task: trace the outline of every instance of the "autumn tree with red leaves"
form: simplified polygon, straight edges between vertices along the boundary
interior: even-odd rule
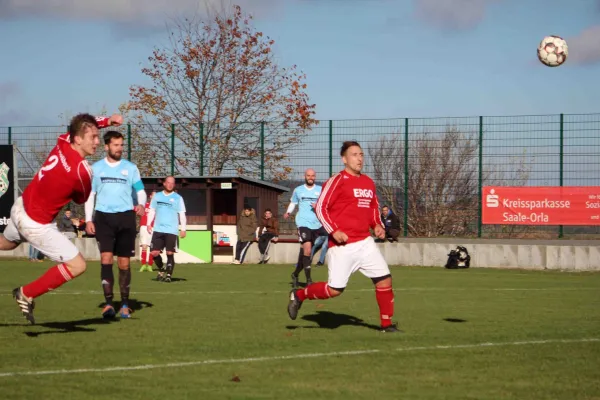
[[[134,143],[151,143],[155,150],[169,153],[171,124],[175,124],[176,148],[175,173],[182,175],[202,174],[207,175],[220,175],[229,171],[256,176],[260,169],[261,157],[261,128],[264,133],[264,168],[266,177],[275,180],[285,179],[290,172],[288,157],[291,149],[300,144],[304,134],[317,122],[313,117],[315,105],[309,103],[305,74],[297,71],[296,67],[282,68],[275,61],[272,50],[274,41],[252,27],[252,17],[244,14],[239,6],[234,6],[230,15],[219,14],[206,21],[195,18],[176,21],[170,30],[170,45],[164,48],[155,48],[147,66],[141,72],[153,81],[150,87],[135,85],[130,88],[131,99],[125,107],[139,128],[134,134]],[[200,171],[201,158],[204,170]]]

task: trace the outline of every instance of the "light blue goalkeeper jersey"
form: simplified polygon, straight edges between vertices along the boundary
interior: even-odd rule
[[[177,235],[179,234],[179,213],[186,211],[183,198],[177,193],[173,192],[167,195],[162,191],[155,194],[150,204],[150,208],[155,210],[154,229],[153,227],[154,232],[167,233]]]
[[[106,159],[102,159],[92,165],[93,178],[92,179],[92,192],[96,192],[95,210],[107,213],[115,213],[133,210],[134,206],[134,200],[137,191],[145,189],[141,179],[139,171],[136,165],[127,160],[122,160],[113,164],[109,164]]]
[[[322,190],[322,187],[318,185],[314,185],[310,189],[303,185],[297,187],[294,191],[290,202],[298,205],[298,211],[295,218],[295,222],[298,227],[305,227],[311,229],[318,229],[322,226],[316,215],[313,204],[317,202]]]

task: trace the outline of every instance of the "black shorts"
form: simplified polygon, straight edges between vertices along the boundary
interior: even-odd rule
[[[151,249],[161,251],[165,248],[167,252],[175,252],[178,242],[178,236],[174,234],[159,232],[153,232],[151,243]]]
[[[119,257],[131,257],[135,256],[135,243],[137,234],[136,227],[136,213],[132,210],[118,213],[105,213],[100,211],[96,211],[94,221],[96,232],[95,236],[101,253],[111,253]]]
[[[305,227],[298,227],[298,231],[299,239],[300,243],[304,243],[309,242],[313,245],[315,241],[320,235],[320,230],[318,229],[312,229]]]

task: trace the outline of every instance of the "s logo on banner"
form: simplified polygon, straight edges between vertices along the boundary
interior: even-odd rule
[[[1,197],[5,194],[6,194],[9,188],[9,178],[8,173],[10,169],[4,162],[0,165],[0,197]]]
[[[489,194],[486,197],[486,206],[491,208],[495,208],[499,207],[499,196],[496,194],[494,189],[491,189]]]

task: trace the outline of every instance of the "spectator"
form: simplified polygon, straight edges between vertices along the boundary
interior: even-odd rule
[[[59,231],[63,233],[67,238],[72,239],[76,238],[77,236],[75,223],[73,221],[74,219],[71,214],[71,210],[66,210],[64,216],[57,221]]]
[[[268,253],[271,243],[276,243],[278,240],[279,231],[278,220],[274,217],[273,217],[271,209],[267,208],[264,213],[256,232],[256,238],[258,242],[259,251],[261,255],[260,257],[259,264],[263,264],[267,262],[270,257]]]
[[[384,224],[385,230],[385,239],[391,242],[398,241],[398,237],[400,233],[400,221],[398,216],[386,205],[382,206],[381,219]],[[383,242],[383,239],[378,239],[377,242]]]
[[[235,251],[236,252],[234,264],[243,264],[245,256],[249,247],[250,247],[255,238],[255,233],[258,226],[255,210],[247,204],[238,219],[237,224],[237,234],[238,238]]]

